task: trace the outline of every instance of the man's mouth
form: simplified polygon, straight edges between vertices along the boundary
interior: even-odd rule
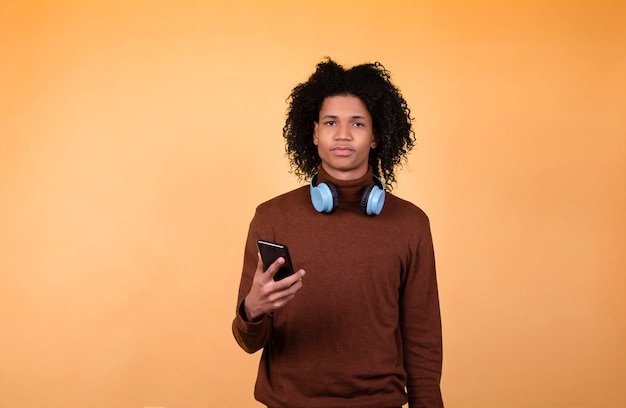
[[[331,149],[331,151],[337,155],[343,156],[351,154],[351,153],[355,150],[350,147],[346,146],[339,146]]]

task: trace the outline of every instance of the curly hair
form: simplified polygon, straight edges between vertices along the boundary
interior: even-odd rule
[[[395,169],[405,161],[409,152],[415,144],[415,136],[408,106],[398,88],[392,84],[389,73],[380,62],[357,65],[347,70],[327,57],[318,64],[315,71],[306,82],[301,83],[294,88],[287,100],[288,104],[286,123],[283,128],[283,136],[286,141],[286,152],[290,162],[292,172],[301,180],[308,180],[317,172],[321,162],[317,147],[313,142],[314,122],[318,121],[320,110],[325,99],[330,96],[347,95],[355,96],[362,100],[372,117],[374,135],[377,141],[377,146],[369,152],[369,162],[374,174],[383,179],[388,190],[392,189],[396,182]]]

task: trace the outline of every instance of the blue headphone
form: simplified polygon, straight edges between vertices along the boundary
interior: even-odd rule
[[[313,175],[310,184],[310,192],[312,203],[316,211],[324,213],[331,213],[338,207],[339,197],[336,186],[328,182],[323,182],[316,186],[317,175]],[[368,215],[377,215],[381,213],[384,204],[385,196],[385,192],[383,182],[374,174],[373,179],[374,183],[367,186],[364,191],[361,200],[360,207],[362,212]]]

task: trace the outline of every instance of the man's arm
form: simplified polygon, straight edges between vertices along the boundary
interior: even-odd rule
[[[247,353],[253,353],[264,347],[270,342],[272,335],[272,321],[273,311],[283,306],[295,297],[296,292],[302,287],[303,270],[299,270],[294,274],[277,282],[272,279],[284,261],[281,257],[277,260],[265,271],[256,243],[258,237],[268,238],[273,237],[273,232],[263,227],[268,223],[260,221],[263,217],[257,212],[250,225],[244,253],[243,269],[238,294],[236,314],[232,324],[232,331],[237,342]]]
[[[443,404],[440,388],[440,384],[442,365],[442,334],[439,302],[432,237],[427,217],[415,251],[411,257],[410,270],[408,271],[401,300],[401,312],[400,323],[402,329],[405,367],[408,375],[407,386],[410,408],[442,408]]]
[[[284,262],[283,258],[278,259],[264,272],[263,263],[259,255],[256,269],[250,290],[244,299],[240,301],[236,316],[233,322],[233,333],[238,343],[245,351],[252,353],[264,347],[271,340],[272,324],[271,317],[274,311],[284,306],[294,298],[297,292],[302,286],[302,278],[305,272],[302,270],[279,281],[274,281],[274,277]]]

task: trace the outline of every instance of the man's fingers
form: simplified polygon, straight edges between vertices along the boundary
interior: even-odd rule
[[[257,268],[257,272],[262,274],[269,279],[273,279],[276,274],[285,263],[285,259],[282,257],[277,258],[265,271],[264,267],[264,263],[260,254],[260,252],[257,253],[258,259]]]
[[[301,289],[303,285],[301,279],[298,279],[292,284],[284,289],[275,292],[268,297],[268,299],[272,304],[275,309],[280,308],[289,302],[295,297],[297,292]]]
[[[280,285],[280,289],[283,290],[293,286],[295,284],[299,282],[305,274],[305,272],[302,268],[292,275],[284,278],[278,282]]]
[[[260,270],[260,272],[264,272],[264,266],[262,258],[260,252],[257,252],[258,261],[257,262],[257,274]]]
[[[284,264],[285,262],[284,258],[280,257],[274,261],[268,268],[266,271],[265,271],[268,277],[273,279],[274,275],[276,275],[276,274]]]

